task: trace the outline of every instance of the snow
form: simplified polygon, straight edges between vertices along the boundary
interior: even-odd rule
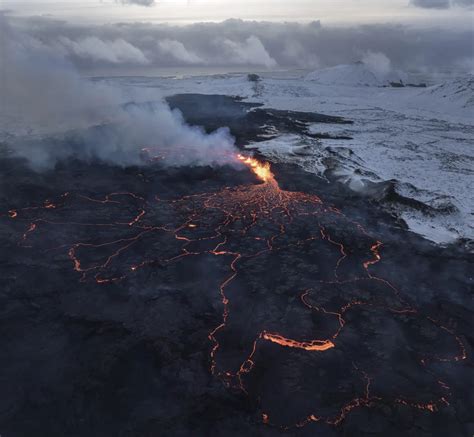
[[[352,64],[345,64],[314,71],[305,76],[305,80],[309,81],[313,81],[321,85],[334,86],[351,86],[355,87],[362,86],[371,87],[390,86],[391,83],[402,83],[406,81],[406,76],[396,71],[388,71],[372,68],[368,65],[362,62],[357,62]]]
[[[307,81],[267,79],[264,86],[265,90],[262,99],[266,106],[273,108],[320,112],[324,114],[342,116],[354,121],[354,125],[313,125],[311,131],[350,136],[352,140],[323,139],[318,145],[313,145],[311,157],[303,156],[275,147],[279,144],[274,139],[272,144],[257,145],[262,152],[271,158],[298,164],[306,170],[322,175],[321,159],[330,155],[336,163],[335,175],[352,189],[360,192],[368,182],[396,181],[396,190],[399,194],[419,201],[431,208],[427,213],[405,207],[400,209],[399,214],[412,231],[440,244],[450,243],[459,238],[474,239],[474,126],[472,76],[466,76],[440,85],[424,89],[412,88],[335,87]],[[293,145],[296,151],[302,140],[293,140]],[[437,204],[442,201],[447,207],[440,208]]]
[[[473,117],[474,103],[474,74],[470,74],[465,77],[446,82],[429,88],[420,95],[420,98],[424,98],[428,100],[435,100],[442,103],[444,105],[451,105],[457,107],[466,108]]]

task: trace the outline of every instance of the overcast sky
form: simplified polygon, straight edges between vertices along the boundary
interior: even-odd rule
[[[0,39],[8,43],[0,46],[7,56],[45,62],[62,59],[86,75],[106,73],[123,74],[127,71],[154,71],[158,68],[229,69],[313,69],[370,59],[395,69],[431,72],[451,70],[474,71],[473,0],[80,0],[3,0],[2,7],[7,11],[2,22],[0,13]]]
[[[466,14],[466,7],[472,7],[474,0],[236,0],[79,0],[3,0],[0,4],[3,9],[10,9],[14,14],[27,15],[48,15],[64,19],[89,21],[100,23],[140,21],[161,22],[165,21],[186,23],[200,21],[218,21],[230,18],[279,21],[306,21],[319,20],[327,24],[381,23],[381,22],[452,26],[472,26],[473,22],[472,10]]]

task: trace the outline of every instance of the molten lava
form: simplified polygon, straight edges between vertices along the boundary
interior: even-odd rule
[[[281,346],[300,349],[303,349],[307,351],[325,351],[334,348],[335,346],[333,342],[329,340],[324,340],[298,341],[291,339],[286,338],[279,334],[275,334],[264,332],[262,336],[264,339],[280,345]]]
[[[262,163],[256,159],[251,157],[247,157],[240,154],[237,155],[238,160],[248,166],[257,176],[260,179],[264,182],[271,182],[276,183],[273,173],[271,171],[269,162]]]
[[[383,310],[392,315],[425,323],[449,336],[458,352],[453,356],[421,356],[419,365],[431,376],[437,370],[428,368],[430,362],[458,362],[467,358],[466,349],[460,338],[450,329],[406,302],[397,288],[387,281],[372,274],[370,270],[383,259],[380,254],[381,242],[370,237],[361,225],[349,219],[340,210],[324,204],[316,195],[280,189],[268,163],[239,154],[236,158],[248,168],[264,183],[227,188],[218,191],[190,195],[170,200],[156,199],[149,201],[134,193],[111,193],[99,198],[65,193],[57,204],[47,200],[38,206],[9,210],[5,216],[16,221],[24,221],[26,228],[20,236],[20,245],[25,248],[32,247],[28,240],[40,241],[39,236],[53,226],[84,229],[91,236],[85,241],[74,240],[79,233],[64,232],[62,241],[48,251],[63,250],[81,281],[92,280],[103,286],[110,286],[155,265],[165,268],[191,257],[220,258],[227,272],[215,294],[221,312],[217,323],[209,326],[208,337],[211,344],[209,354],[210,371],[226,385],[250,395],[247,378],[257,364],[262,343],[270,343],[282,353],[294,352],[317,355],[319,366],[328,355],[344,354],[344,347],[337,346],[345,332],[349,331],[349,338],[354,339],[356,329],[349,312]],[[233,322],[233,317],[252,317],[233,312],[234,288],[241,287],[246,266],[263,258],[291,253],[304,257],[311,248],[317,248],[310,258],[315,265],[319,257],[330,255],[331,268],[323,273],[331,278],[319,281],[314,279],[301,290],[293,290],[302,309],[316,320],[331,320],[330,329],[318,339],[299,341],[275,332],[275,325],[265,327],[266,319],[254,330],[249,328],[251,342],[245,350],[239,343],[236,362],[230,364],[222,359],[226,331]],[[433,413],[447,403],[450,387],[440,379],[436,382],[446,394],[430,401],[409,400],[397,391],[389,399],[371,391],[371,377],[357,367],[358,380],[365,387],[349,401],[336,403],[334,414],[302,413],[300,421],[289,425],[275,424],[269,411],[260,414],[263,424],[288,429],[320,422],[330,426],[338,426],[352,410],[373,405],[401,405]],[[113,221],[81,222],[73,215],[67,220],[66,204],[74,202],[75,208],[104,209],[129,215]],[[358,246],[367,246],[365,252],[357,257],[352,249],[329,231],[335,223],[342,224],[362,241]],[[311,299],[324,298],[324,286],[342,289],[353,288],[332,306]],[[350,262],[358,276],[342,277],[341,270]],[[96,239],[92,229],[107,229],[107,241]],[[167,210],[173,222],[160,218]],[[130,256],[126,256],[137,244],[142,246]],[[287,268],[297,269],[298,263],[289,263]],[[302,271],[290,271],[297,279]],[[372,295],[366,291],[372,287],[378,291]],[[281,326],[281,332],[289,332],[285,326]],[[147,243],[153,250],[146,252]],[[297,336],[304,339],[307,332]]]

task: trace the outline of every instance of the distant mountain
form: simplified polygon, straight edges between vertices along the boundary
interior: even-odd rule
[[[368,86],[372,87],[389,86],[402,86],[406,81],[405,75],[397,71],[391,71],[387,73],[378,72],[372,69],[367,65],[362,62],[357,62],[352,64],[344,64],[314,71],[308,74],[305,79],[319,83],[323,85],[344,86]]]

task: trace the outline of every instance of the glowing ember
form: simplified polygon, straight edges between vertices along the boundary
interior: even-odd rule
[[[244,156],[240,154],[236,156],[240,161],[250,167],[251,169],[257,176],[260,179],[264,182],[276,182],[274,176],[271,171],[269,162],[262,163],[254,158]]]

